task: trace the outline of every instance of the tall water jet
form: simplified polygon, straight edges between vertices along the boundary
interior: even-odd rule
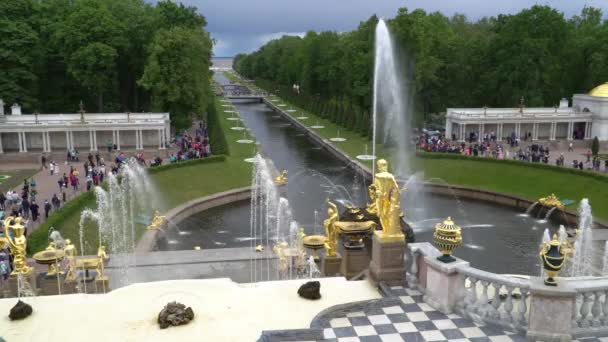
[[[375,29],[375,40],[373,106],[372,156],[376,156],[376,146],[378,133],[381,133],[380,138],[383,144],[395,146],[396,150],[393,157],[394,163],[394,173],[403,176],[409,174],[409,159],[411,155],[410,123],[413,106],[413,97],[408,82],[402,83],[402,80],[412,79],[408,72],[409,66],[403,70],[398,65],[398,54],[388,28],[384,20],[380,19]],[[377,131],[379,124],[382,128],[382,132]],[[371,171],[375,172],[374,164]]]
[[[572,262],[571,276],[576,277],[593,275],[592,268],[593,250],[591,230],[592,229],[593,219],[590,205],[587,198],[581,200],[579,208],[579,225],[574,247],[574,254]]]

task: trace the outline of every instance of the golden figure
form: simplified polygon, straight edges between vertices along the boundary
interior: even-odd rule
[[[282,277],[287,275],[288,268],[289,264],[288,256],[287,255],[288,243],[284,241],[281,241],[273,247],[273,251],[277,256],[279,260],[278,266],[278,270],[280,274]]]
[[[564,204],[553,194],[543,198],[540,198],[538,202],[542,205],[548,207],[556,207],[560,210],[564,208]]]
[[[327,200],[329,207],[327,211],[328,218],[323,221],[323,223],[325,230],[326,241],[325,243],[326,255],[330,257],[334,257],[336,256],[338,240],[338,230],[334,225],[338,220],[339,216],[337,206],[333,203],[331,201]]]
[[[27,240],[25,236],[25,228],[22,224],[22,218],[9,216],[4,221],[4,233],[5,239],[9,246],[10,252],[13,256],[13,261],[14,269],[10,275],[13,276],[29,274],[33,269],[27,265],[26,251],[27,245]],[[13,238],[9,233],[11,231],[12,231]]]
[[[556,234],[554,234],[552,240],[543,242],[539,255],[544,269],[548,277],[544,280],[544,284],[550,286],[558,286],[555,278],[564,265],[566,257],[566,253],[564,244],[559,242]]]
[[[65,242],[64,254],[68,264],[67,267],[67,271],[65,281],[76,281],[76,250],[75,246],[71,243],[70,239],[66,239]]]
[[[96,269],[97,275],[96,279],[101,281],[102,280],[107,280],[107,277],[105,276],[104,269],[104,263],[108,258],[105,248],[105,246],[101,245],[100,245],[97,252],[98,262]]]
[[[288,180],[287,175],[288,177],[288,172],[287,170],[283,170],[279,176],[275,177],[275,181],[274,179],[275,184],[279,185],[283,185],[287,183]]]
[[[377,197],[376,191],[376,187],[373,184],[368,187],[368,191],[370,203],[368,203],[366,208],[366,212],[371,215],[377,216],[378,214],[376,203]]]
[[[154,230],[161,229],[166,222],[166,217],[161,215],[160,216],[160,211],[156,210],[153,213],[153,217],[151,222],[147,228],[149,230]]]
[[[376,190],[376,208],[379,219],[382,226],[382,234],[378,234],[384,239],[388,239],[398,241],[404,240],[404,236],[401,230],[400,219],[401,215],[400,196],[400,189],[393,175],[388,172],[388,164],[386,160],[380,159],[377,163],[378,172],[375,175],[373,185]]]

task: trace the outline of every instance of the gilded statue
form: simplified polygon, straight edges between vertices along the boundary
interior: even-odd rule
[[[329,207],[327,211],[328,218],[324,220],[323,224],[324,224],[326,240],[325,244],[326,254],[327,256],[334,257],[336,256],[338,241],[338,235],[339,231],[335,226],[335,222],[337,222],[339,217],[338,210],[337,206],[333,203],[331,201],[327,200]]]
[[[373,186],[375,187],[376,199],[376,209],[382,227],[383,236],[400,239],[404,238],[400,224],[401,211],[400,200],[400,189],[393,175],[388,172],[388,164],[386,160],[380,159],[377,163],[378,172],[374,176]]]
[[[68,264],[67,267],[67,271],[65,281],[76,281],[76,250],[75,245],[71,243],[70,239],[66,239],[65,242],[65,249],[64,247],[65,258]]]
[[[149,230],[156,230],[162,228],[166,221],[166,217],[161,215],[159,211],[155,210],[153,214],[153,216],[152,220],[150,224],[147,228]]]
[[[368,187],[369,200],[371,201],[367,204],[366,211],[367,213],[376,217],[378,213],[376,204],[377,196],[376,192],[376,188],[373,184]]]
[[[27,240],[25,236],[25,228],[22,224],[22,218],[9,216],[4,221],[4,231],[3,229],[5,240],[9,246],[10,252],[13,256],[13,262],[14,268],[11,274],[11,276],[23,275],[28,274],[32,271],[31,267],[27,265],[26,249],[27,247]],[[10,233],[12,230],[12,239]]]
[[[108,258],[105,248],[105,246],[101,245],[100,245],[98,249],[97,256],[99,260],[96,268],[97,276],[96,280],[105,280],[108,278],[105,276],[104,269],[104,263]]]
[[[283,170],[280,175],[276,176],[274,182],[278,185],[282,185],[286,184],[288,180],[287,175],[288,177],[288,172],[287,170]]]

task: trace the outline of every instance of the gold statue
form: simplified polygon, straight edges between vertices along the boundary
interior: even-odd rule
[[[107,276],[105,276],[104,269],[104,263],[108,258],[105,248],[105,246],[101,245],[100,245],[97,252],[98,262],[96,269],[97,275],[96,279],[100,281],[107,280]]]
[[[283,170],[279,176],[275,177],[275,181],[274,179],[275,184],[279,185],[283,185],[287,183],[288,179],[287,177],[288,173],[288,171],[287,170]]]
[[[546,197],[542,198],[541,197],[538,201],[540,204],[546,207],[556,207],[561,210],[564,208],[564,204],[553,194],[550,195]]]
[[[4,221],[4,233],[5,239],[9,246],[10,252],[13,256],[13,261],[14,269],[11,274],[11,276],[24,275],[29,274],[33,269],[27,265],[26,251],[27,245],[27,240],[25,236],[25,228],[21,223],[23,218],[9,216]],[[11,230],[13,237],[9,233]]]
[[[64,253],[68,263],[67,267],[67,271],[65,281],[76,281],[76,247],[72,244],[70,239],[66,239],[65,242]]]
[[[288,270],[289,262],[287,254],[287,250],[289,246],[287,242],[283,241],[282,241],[278,243],[273,247],[273,251],[277,256],[279,260],[278,266],[278,270],[279,272],[282,276],[286,276]]]
[[[380,159],[377,163],[378,172],[374,176],[373,186],[375,187],[376,199],[376,209],[382,228],[382,234],[378,234],[382,239],[386,240],[403,241],[405,237],[402,232],[400,222],[401,218],[400,193],[400,189],[393,175],[388,172],[388,164],[386,160]]]
[[[161,229],[166,222],[166,217],[161,215],[160,216],[160,211],[156,210],[153,213],[153,217],[151,222],[147,228],[149,230],[156,230]]]
[[[325,243],[326,255],[330,257],[336,257],[338,238],[338,230],[334,225],[338,220],[339,216],[337,206],[333,203],[327,199],[327,203],[329,206],[328,211],[327,209],[328,218],[324,220],[323,224],[325,229],[326,242]]]
[[[366,211],[369,215],[377,216],[378,214],[376,203],[377,198],[376,189],[376,188],[373,184],[368,187],[368,191],[370,203],[367,204]]]

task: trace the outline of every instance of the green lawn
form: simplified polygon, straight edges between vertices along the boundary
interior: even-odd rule
[[[220,125],[226,137],[230,152],[224,161],[195,164],[191,166],[177,167],[151,173],[150,177],[158,192],[162,196],[163,212],[192,199],[209,195],[216,193],[250,185],[251,181],[252,164],[245,162],[243,159],[253,156],[254,144],[240,144],[235,141],[244,138],[243,130],[238,132],[228,129],[233,126],[233,121],[224,120],[230,115],[222,111],[234,108],[223,107],[217,98],[216,105],[220,119]],[[95,200],[92,195],[78,203],[80,209],[65,215],[53,227],[61,231],[63,236],[77,242],[79,238],[79,223],[81,210],[85,208],[96,208]],[[98,245],[97,226],[88,222],[84,228],[85,246],[85,253],[95,253]],[[30,251],[37,251],[43,249],[47,243],[47,232],[49,227],[40,226],[40,231],[34,232],[30,238]],[[138,225],[137,230],[138,238],[146,231],[144,225]],[[245,137],[251,138],[246,131]]]
[[[5,192],[9,191],[22,184],[24,179],[29,178],[36,174],[40,170],[16,170],[6,171],[0,170],[0,191]]]

